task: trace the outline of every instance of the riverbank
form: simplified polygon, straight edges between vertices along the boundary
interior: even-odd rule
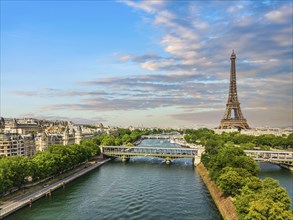
[[[208,170],[206,169],[202,163],[201,163],[196,166],[197,170],[204,182],[210,193],[224,220],[237,220],[238,218],[236,209],[230,197],[225,197],[222,191],[215,184],[210,178],[208,174]]]
[[[111,158],[107,158],[109,159],[102,160],[101,162],[97,162],[90,165],[81,170],[80,170],[65,178],[61,179],[53,184],[49,185],[45,188],[39,189],[33,192],[28,193],[20,196],[17,198],[10,201],[5,202],[0,208],[0,219],[1,219],[26,206],[32,206],[34,201],[35,201],[45,196],[51,196],[53,191],[66,186],[66,184],[80,177],[102,165],[111,160]]]

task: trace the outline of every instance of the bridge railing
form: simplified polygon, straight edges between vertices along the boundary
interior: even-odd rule
[[[182,135],[170,135],[166,134],[164,135],[160,134],[162,135],[158,134],[153,134],[155,135],[144,135],[140,138],[145,139],[181,139],[183,138]]]
[[[293,164],[293,152],[281,151],[268,151],[250,150],[244,150],[245,154],[246,152],[247,156],[249,156],[256,160],[266,160],[279,161],[292,162]]]
[[[118,146],[104,146],[106,147],[102,147],[102,153],[105,154],[117,154],[122,155],[120,154],[127,155],[150,155],[148,154],[155,155],[161,155],[180,156],[196,156],[197,154],[197,149],[183,148],[168,148],[148,147],[138,147]]]

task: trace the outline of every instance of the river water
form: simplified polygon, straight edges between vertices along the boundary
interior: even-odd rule
[[[213,220],[222,219],[208,191],[196,170],[193,168],[191,159],[184,159],[176,160],[170,165],[166,165],[162,159],[154,158],[132,158],[129,162],[124,163],[117,159],[106,164],[100,167],[88,174],[66,185],[65,189],[61,189],[53,192],[51,198],[43,198],[38,201],[34,202],[32,208],[24,208],[8,217],[7,219],[20,220],[66,219],[91,220],[118,220],[122,219],[129,220],[162,220],[166,219],[171,220],[197,220]],[[171,144],[167,141],[153,140],[145,140],[140,144],[143,146],[159,146],[178,147],[178,145]]]
[[[157,219],[162,220],[166,219],[183,220],[213,220],[222,219],[208,191],[196,170],[193,167],[191,159],[182,159],[176,160],[170,165],[166,165],[162,159],[137,157],[138,158],[131,158],[129,162],[124,163],[117,159],[108,163],[86,175],[68,184],[64,189],[60,189],[54,192],[51,198],[43,198],[33,203],[32,208],[26,207],[6,218],[8,219],[19,220],[27,220],[68,219],[73,220],[77,219],[100,220],[121,220],[119,219],[132,220],[139,219],[150,220]],[[260,166],[262,170],[258,176],[262,178],[269,176],[278,179],[282,186],[286,188],[292,198],[292,183],[293,173],[287,170],[282,169],[274,165],[261,163]],[[144,146],[175,147],[179,147],[175,144],[171,144],[166,140],[145,140],[139,145]]]

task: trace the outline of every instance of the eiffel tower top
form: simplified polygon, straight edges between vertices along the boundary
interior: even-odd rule
[[[229,59],[236,59],[236,54],[234,52],[234,48],[232,51],[231,58]]]

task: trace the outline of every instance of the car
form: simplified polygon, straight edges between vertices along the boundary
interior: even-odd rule
[[[47,188],[49,185],[50,184],[45,184],[44,183],[43,188]]]

